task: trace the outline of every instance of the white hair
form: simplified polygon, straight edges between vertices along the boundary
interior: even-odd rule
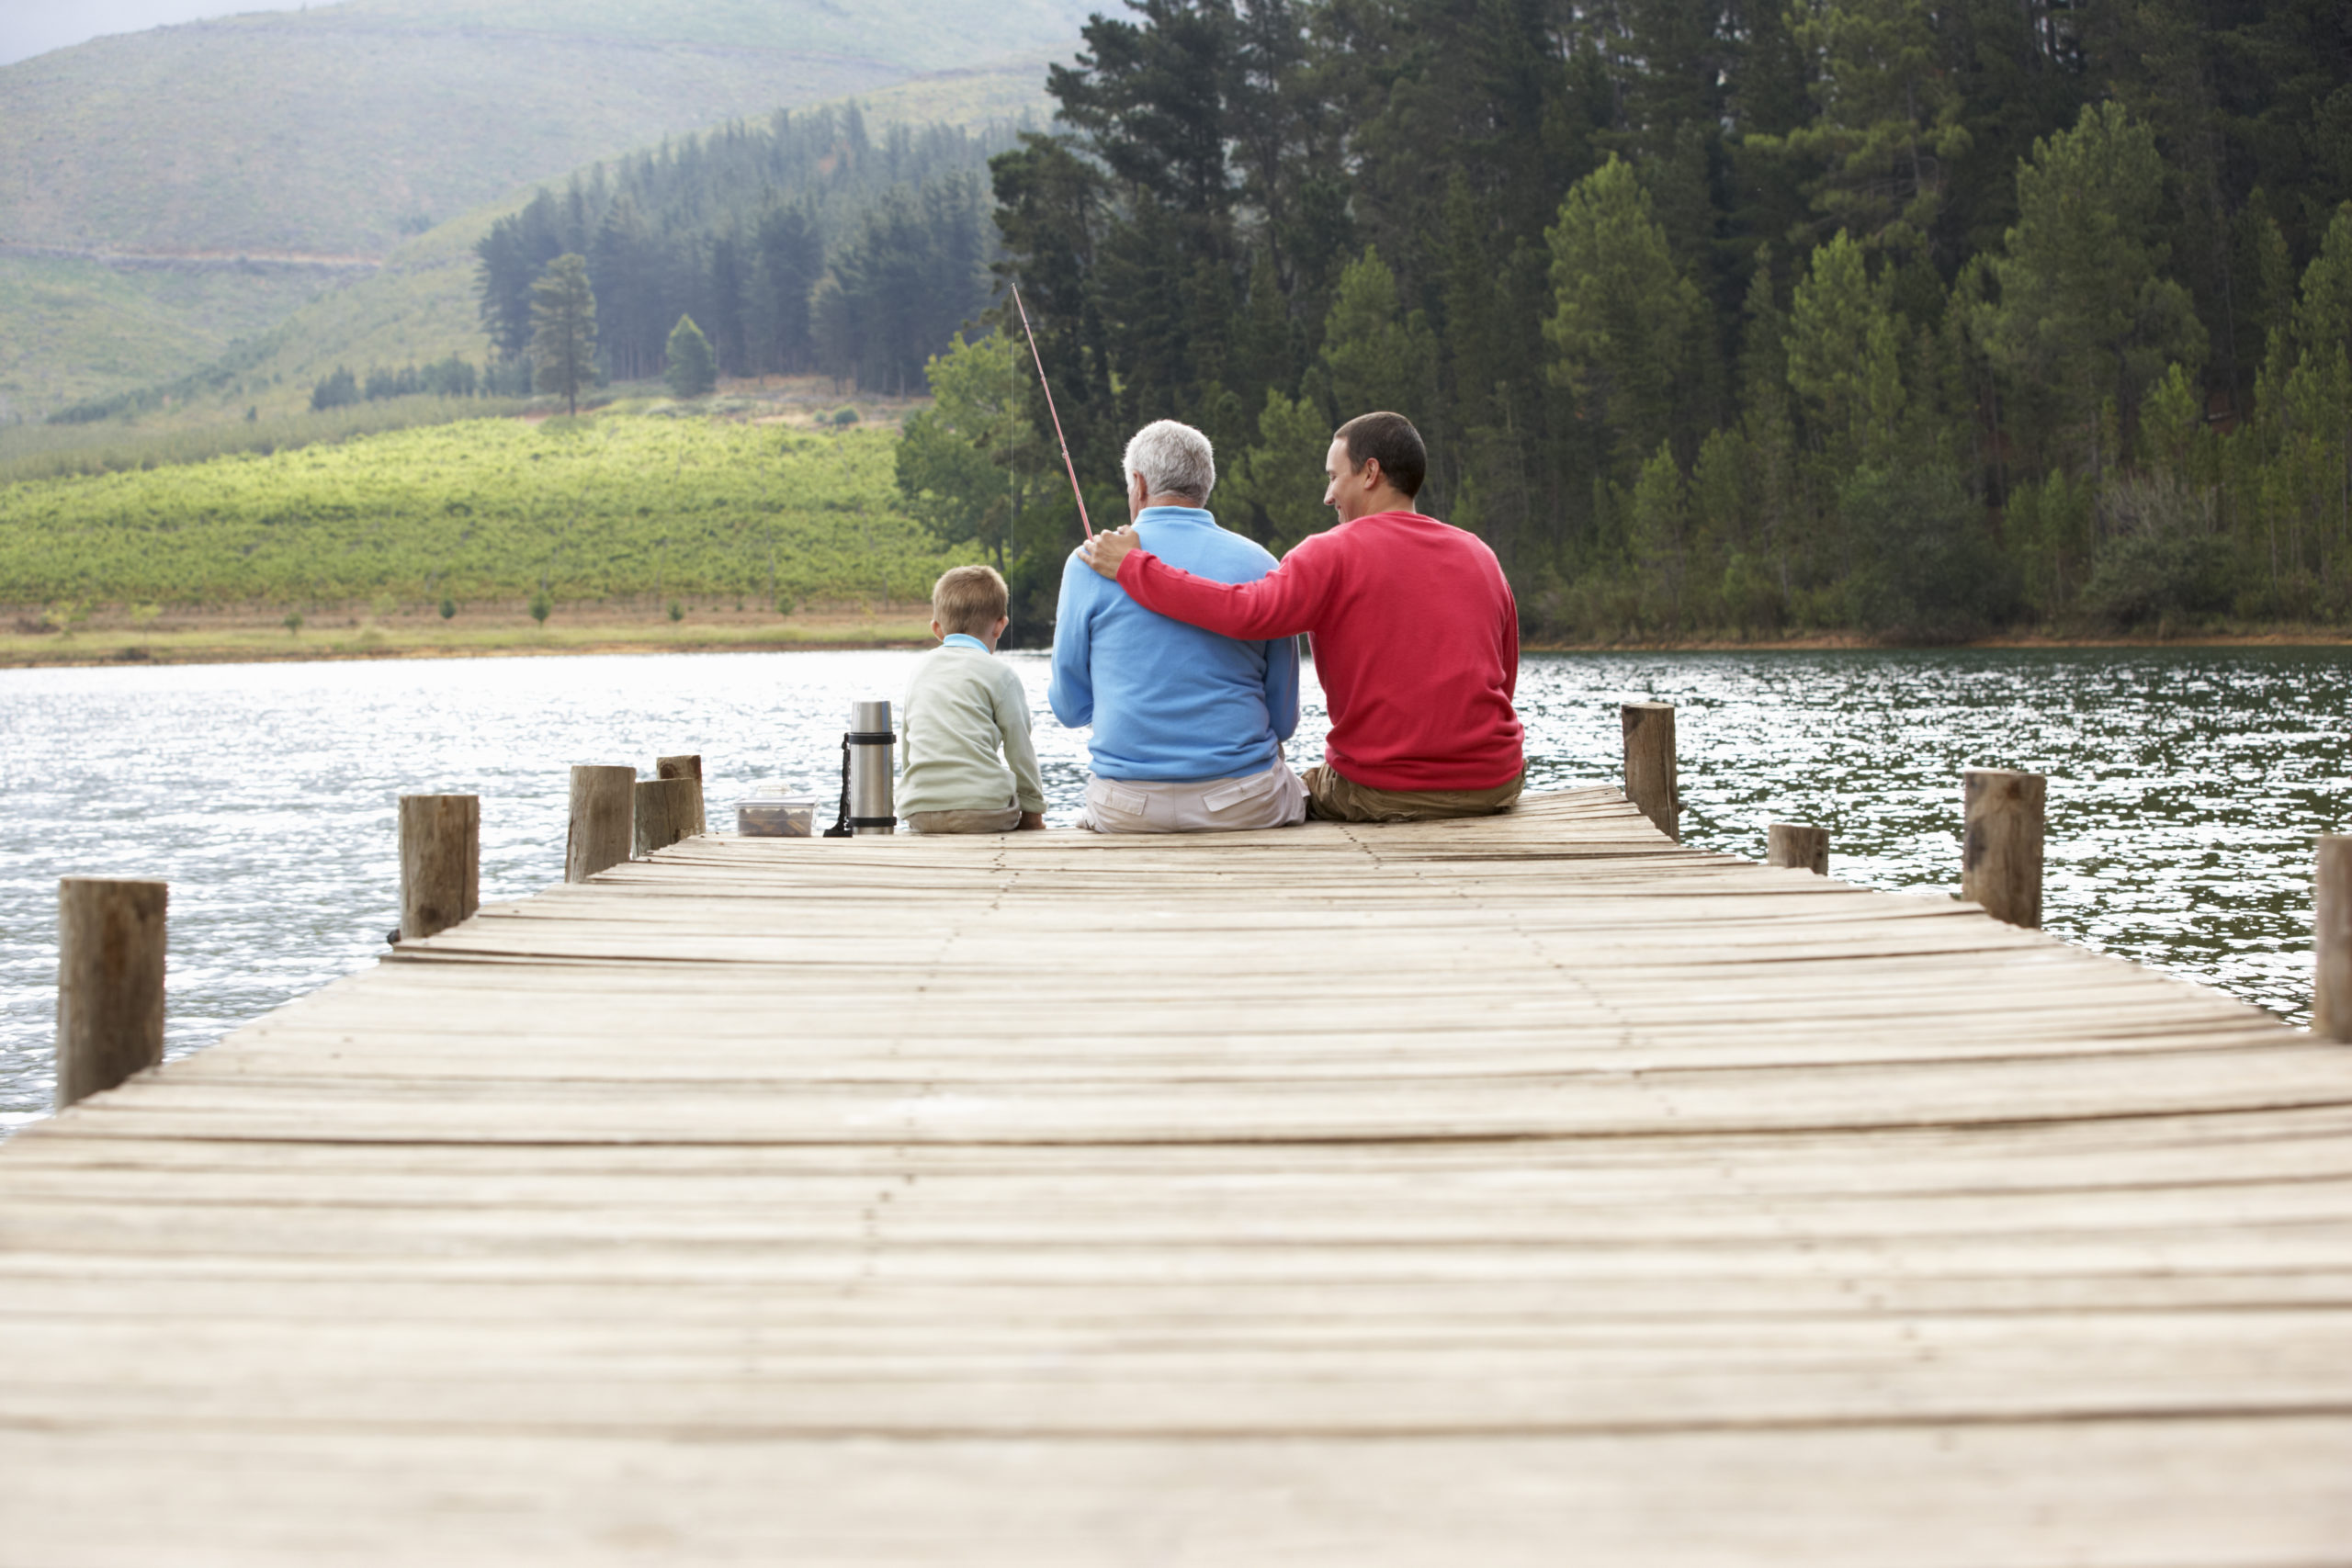
[[[1144,426],[1127,443],[1123,460],[1126,475],[1142,474],[1147,484],[1147,495],[1175,495],[1204,506],[1216,484],[1216,476],[1212,446],[1204,432],[1180,422],[1163,419]]]

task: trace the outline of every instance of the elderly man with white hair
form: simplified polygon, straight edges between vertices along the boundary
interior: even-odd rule
[[[1299,717],[1299,660],[1295,639],[1237,640],[1146,611],[1075,554],[1065,566],[1059,598],[1049,700],[1057,719],[1072,728],[1091,725],[1091,773],[1079,826],[1106,832],[1216,831],[1291,826],[1306,818],[1306,791],[1282,754]],[[1127,445],[1124,461],[1133,527],[1154,554],[1196,576],[1223,583],[1254,582],[1274,568],[1275,558],[1254,542],[1219,527],[1205,505],[1216,479],[1211,444],[1200,430],[1164,419],[1142,428]]]

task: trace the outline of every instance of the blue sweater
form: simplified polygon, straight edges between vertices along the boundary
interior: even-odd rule
[[[1093,773],[1108,779],[1181,782],[1248,776],[1270,769],[1299,720],[1299,662],[1295,638],[1239,642],[1146,611],[1074,554],[1066,563],[1059,596],[1049,701],[1056,716],[1068,728],[1094,727],[1090,745]],[[1275,558],[1252,541],[1219,528],[1205,509],[1161,506],[1146,508],[1136,519],[1143,547],[1183,570],[1227,584],[1253,581],[1273,570]]]

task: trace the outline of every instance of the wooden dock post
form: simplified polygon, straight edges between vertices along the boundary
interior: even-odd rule
[[[479,907],[480,796],[469,795],[402,795],[399,800],[401,891],[399,939],[416,940],[431,936],[470,917]]]
[[[1768,826],[1768,850],[1766,863],[1769,866],[1800,869],[1826,876],[1829,836],[1826,829],[1807,825],[1776,822]]]
[[[1657,703],[1624,704],[1620,710],[1623,738],[1625,795],[1670,840],[1679,842],[1679,806],[1674,705]]]
[[[163,1060],[167,885],[155,881],[66,878],[60,881],[56,1104],[61,1110],[90,1095],[108,1089]]]
[[[2029,929],[2041,928],[2046,788],[2045,775],[2005,770],[1970,770],[1965,773],[1962,897],[1979,904],[1996,919]]]
[[[575,765],[571,769],[570,812],[564,881],[580,883],[598,872],[629,859],[632,843],[636,777],[635,768],[625,766]]]
[[[634,785],[633,853],[640,858],[700,832],[700,782],[691,777],[666,777],[650,781],[637,781]]]
[[[2352,836],[2332,835],[2318,839],[2315,897],[2315,976],[2312,1033],[2322,1039],[2352,1043]]]
[[[694,784],[690,825],[682,836],[700,836],[707,831],[704,803],[702,759],[700,753],[660,758],[657,761],[656,775],[658,780],[690,779]]]

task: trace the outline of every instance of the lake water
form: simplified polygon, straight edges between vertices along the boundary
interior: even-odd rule
[[[715,824],[755,780],[802,779],[830,806],[849,701],[901,693],[912,653],[813,652],[0,671],[0,1134],[47,1112],[52,1077],[56,879],[66,874],[162,878],[171,884],[167,1050],[176,1055],[379,956],[397,916],[396,796],[414,791],[481,795],[483,898],[523,896],[560,878],[569,765],[701,751]],[[1872,886],[1939,897],[1957,892],[1962,769],[2008,765],[2051,775],[2044,918],[2053,931],[2236,993],[2299,1024],[2309,1021],[2312,837],[2352,829],[2352,649],[1531,655],[1521,676],[1533,789],[1617,780],[1621,751],[1617,704],[1648,698],[1677,703],[1688,841],[1759,858],[1768,820],[1809,820],[1832,829],[1832,874]],[[1046,713],[1043,656],[1013,654],[1038,713],[1037,739],[1055,824],[1069,821],[1085,777],[1083,741]],[[1324,719],[1312,677],[1295,765],[1318,760]]]

